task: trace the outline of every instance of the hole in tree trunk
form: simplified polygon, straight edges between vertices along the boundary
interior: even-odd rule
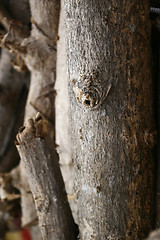
[[[90,106],[90,100],[86,100],[84,101],[85,105]]]

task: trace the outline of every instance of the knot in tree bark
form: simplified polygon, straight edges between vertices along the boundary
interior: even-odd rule
[[[101,105],[106,98],[108,94],[111,87],[111,83],[107,86],[106,82],[103,77],[101,80],[99,77],[99,73],[93,71],[93,73],[89,75],[80,75],[80,76],[77,81],[74,78],[72,81],[73,87],[73,91],[75,94],[77,102],[88,108],[93,109],[95,109]]]

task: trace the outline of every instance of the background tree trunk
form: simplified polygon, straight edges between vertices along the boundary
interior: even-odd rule
[[[63,5],[61,6],[61,10],[59,27],[59,31],[58,35],[59,39],[57,43],[57,55],[56,78],[55,88],[56,92],[55,104],[56,130],[56,139],[57,149],[59,156],[61,169],[70,205],[72,209],[73,214],[77,222],[77,210],[74,195],[73,185],[74,183],[74,168],[72,158],[72,149],[70,135],[69,111],[69,102],[68,89],[66,61],[67,60],[66,56],[65,37],[64,13]]]
[[[6,50],[1,49],[1,61],[0,65],[1,70],[0,74],[1,90],[0,113],[1,117],[0,124],[1,131],[0,138],[0,143],[1,147],[0,152],[0,160],[1,164],[0,168],[0,172],[10,171],[17,163],[18,165],[19,158],[14,144],[14,140],[17,130],[21,125],[23,120],[24,109],[24,105],[26,100],[27,93],[27,89],[26,85],[29,85],[29,74],[24,73],[15,71],[18,69],[23,70],[18,66],[17,59],[21,62],[18,55],[11,54]],[[30,21],[30,17],[29,4],[28,0],[19,1],[18,3],[14,0],[10,1],[0,0],[0,21],[8,32],[11,25],[11,18],[17,21],[21,21],[22,25],[27,25]]]
[[[30,0],[30,4],[32,20],[32,27],[31,36],[23,41],[23,45],[27,50],[27,54],[24,56],[25,62],[31,73],[31,81],[29,93],[27,101],[25,117],[25,121],[31,117],[35,117],[36,113],[39,112],[47,118],[54,125],[54,89],[56,69],[56,39],[58,31],[59,13],[60,9],[60,5],[59,1],[39,1],[38,5],[37,2],[33,0]],[[21,196],[22,208],[23,213],[22,222],[23,226],[27,226],[34,225],[37,217],[35,213],[34,205],[31,192],[27,183],[27,176],[25,176],[25,171],[22,162],[21,165],[21,179],[22,187],[21,191],[22,197]],[[52,132],[52,136],[53,142],[51,143],[54,147],[54,132]]]
[[[1,115],[0,122],[0,172],[6,172],[10,170],[17,165],[19,161],[19,157],[16,149],[14,143],[15,136],[18,129],[21,125],[23,121],[24,107],[27,94],[27,89],[26,84],[29,79],[26,73],[21,73],[16,71],[13,67],[11,61],[11,56],[8,50],[3,49],[1,50],[0,67],[0,117]]]
[[[79,223],[81,239],[86,240],[92,239],[99,240],[105,239],[124,240],[143,239],[153,226],[154,192],[154,162],[153,158],[154,134],[152,104],[152,89],[150,63],[150,32],[149,5],[144,1],[135,0],[131,2],[122,1],[119,3],[114,0],[108,2],[102,0],[96,1],[74,1],[64,0],[67,44],[67,53],[71,115],[73,157],[75,164],[75,186],[79,212]]]

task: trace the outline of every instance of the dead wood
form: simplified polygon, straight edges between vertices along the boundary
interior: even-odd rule
[[[54,148],[52,140],[50,136],[51,125],[39,115],[38,115],[35,120],[29,119],[26,125],[21,132],[18,133],[17,138],[17,145],[16,145],[22,160],[28,177],[30,188],[32,192],[34,199],[38,216],[39,222],[40,227],[43,239],[63,240],[64,239],[68,240],[75,239],[76,237],[74,220],[73,219],[70,208],[68,203],[63,180],[60,169],[58,161],[58,155],[55,148]]]

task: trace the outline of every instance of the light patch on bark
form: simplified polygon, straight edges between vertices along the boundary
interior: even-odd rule
[[[56,115],[55,113],[56,121],[56,138],[57,150],[59,154],[60,161],[62,174],[64,179],[66,189],[68,196],[69,201],[74,217],[77,223],[77,209],[74,195],[74,191],[73,187],[74,183],[74,172],[72,158],[72,149],[70,135],[69,108],[68,84],[67,75],[66,62],[67,58],[66,58],[65,35],[65,31],[63,11],[63,4],[61,7],[59,30],[58,35],[59,39],[57,43],[57,57],[56,82],[55,86],[56,94],[55,105]]]

